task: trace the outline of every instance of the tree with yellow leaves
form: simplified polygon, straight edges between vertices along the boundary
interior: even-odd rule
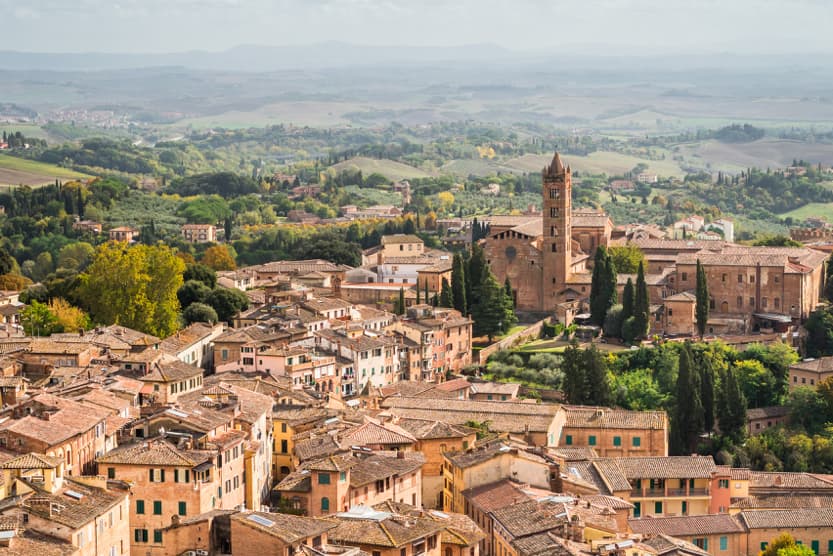
[[[236,270],[236,263],[230,249],[227,245],[216,245],[207,249],[200,262],[216,271],[225,270]]]
[[[50,313],[55,317],[58,327],[64,332],[75,332],[81,330],[85,330],[91,327],[89,316],[81,309],[72,305],[62,298],[54,298],[48,305]]]

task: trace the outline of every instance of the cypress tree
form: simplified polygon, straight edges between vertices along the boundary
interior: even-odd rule
[[[829,257],[825,266],[825,276],[824,297],[829,301],[833,302],[833,253],[831,253],[830,259]]]
[[[441,292],[439,300],[439,304],[441,307],[452,308],[454,305],[453,300],[452,289],[448,282],[447,278],[443,278]]]
[[[705,333],[709,315],[709,299],[708,286],[705,271],[698,258],[696,270],[696,303],[695,310],[697,329],[701,339]]]
[[[584,367],[582,354],[577,342],[574,339],[569,346],[564,351],[561,364],[561,369],[564,376],[562,384],[562,390],[567,403],[580,405],[585,403],[587,398],[587,379]]]
[[[607,276],[607,252],[605,246],[599,246],[596,251],[591,279],[590,301],[591,319],[592,324],[599,326],[603,325],[605,315],[608,309],[606,293],[608,289],[606,284]]]
[[[644,269],[643,262],[640,260],[637,273],[636,290],[634,296],[634,300],[633,315],[635,319],[635,338],[642,338],[647,334],[649,327],[649,313],[650,309],[649,305],[650,301],[647,285],[644,274]]]
[[[672,450],[674,454],[681,455],[691,454],[696,451],[698,437],[704,426],[704,417],[700,391],[699,376],[693,365],[690,344],[686,343],[680,351],[678,376],[676,386],[676,406],[673,420],[672,435]]]
[[[721,386],[719,390],[719,398],[717,406],[717,412],[718,424],[722,435],[737,444],[742,441],[746,431],[746,418],[747,402],[739,385],[734,369],[730,366],[721,376]]]
[[[417,285],[416,292],[416,303],[418,306],[421,302],[421,290],[419,287],[419,285]],[[426,301],[427,303],[427,298]]]
[[[405,302],[404,289],[400,287],[399,296],[396,305],[395,310],[396,315],[403,315],[405,312]]]
[[[700,389],[704,418],[704,431],[711,433],[714,428],[716,407],[715,406],[714,373],[712,364],[707,352],[702,349],[697,355],[696,361],[699,374]]]
[[[515,304],[513,291],[510,280],[507,274],[504,284],[504,290],[506,295],[511,302],[511,306],[514,310]]]
[[[582,360],[587,388],[586,399],[587,404],[599,406],[609,406],[612,401],[612,397],[610,385],[608,377],[608,371],[604,356],[592,343],[590,348],[585,350],[583,355]]]
[[[622,319],[623,321],[633,315],[634,307],[634,285],[632,279],[628,278],[623,292],[622,309]]]
[[[466,299],[472,299],[479,295],[479,289],[488,269],[483,249],[477,244],[472,244],[471,254],[465,274],[470,285],[467,294]]]
[[[507,316],[505,295],[503,289],[490,271],[488,271],[478,292],[478,302],[472,306],[473,330],[475,335],[487,335],[490,342],[496,334],[502,332],[509,323],[505,322]]]
[[[466,278],[465,265],[461,253],[456,253],[453,258],[452,267],[451,294],[453,302],[451,305],[465,316],[468,312],[466,290]]]
[[[427,283],[427,279],[424,284],[424,294],[425,302],[427,303],[429,298],[428,281]]]

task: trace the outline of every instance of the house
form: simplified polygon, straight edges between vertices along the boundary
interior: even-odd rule
[[[520,389],[520,384],[514,383],[482,382],[471,382],[469,398],[476,401],[512,401],[517,400]]]
[[[393,322],[389,328],[407,341],[403,347],[407,349],[403,361],[407,366],[402,370],[405,377],[409,380],[436,382],[442,381],[447,372],[459,373],[471,363],[472,320],[464,316],[457,310],[445,308],[435,308],[428,305],[414,305],[407,309],[406,318]]]
[[[90,233],[98,235],[98,234],[102,233],[103,229],[102,224],[98,222],[89,220],[80,220],[73,222],[72,229],[83,233]]]
[[[198,390],[202,387],[203,373],[202,369],[173,358],[155,363],[149,368],[147,373],[137,379],[145,384],[142,390],[142,398],[144,402],[161,405],[174,404],[181,395]]]
[[[789,421],[790,408],[786,406],[770,406],[772,407],[752,408],[747,410],[747,420],[748,434],[751,436],[760,434],[769,428],[787,424]]]
[[[815,387],[820,383],[830,377],[833,377],[833,356],[826,356],[818,358],[808,358],[801,361],[790,366],[788,383],[791,389],[803,386]]]
[[[185,224],[181,226],[181,234],[184,241],[191,243],[202,243],[217,242],[217,230],[215,226],[211,224]]]
[[[353,453],[342,453],[303,463],[298,470],[285,477],[275,488],[292,509],[302,511],[305,515],[316,516],[328,515],[341,509],[345,511],[357,505],[371,505],[391,500],[421,506],[421,468],[425,460],[421,454],[413,452],[386,452],[374,453],[360,450]]]
[[[108,234],[111,241],[132,243],[138,238],[140,231],[134,228],[127,226],[121,226],[109,230]]]
[[[400,362],[398,341],[392,336],[374,336],[363,330],[352,334],[345,330],[332,330],[326,329],[315,332],[315,345],[334,354],[338,358],[342,358],[350,363],[342,366],[341,383],[341,395],[350,396],[361,392],[367,387],[375,387],[392,384],[400,380]]]
[[[224,324],[198,323],[192,323],[164,340],[160,344],[160,351],[171,355],[183,362],[204,369],[213,368],[213,341],[224,332]]]
[[[183,519],[217,509],[233,509],[243,504],[243,451],[239,442],[232,448],[201,446],[195,447],[184,441],[178,446],[158,437],[122,447],[98,459],[99,469],[108,479],[129,482],[134,492],[129,509],[129,523],[133,532],[130,544],[131,553],[144,552],[164,542],[164,531],[171,523],[171,515]]]
[[[281,513],[251,512],[240,512],[231,515],[231,549],[228,553],[270,556],[285,556],[289,554],[299,554],[302,545],[316,550],[327,544],[329,531],[338,526],[334,522]]]
[[[293,456],[296,452],[295,439],[298,434],[313,429],[328,419],[334,416],[334,412],[322,407],[318,407],[296,403],[282,403],[273,405],[272,416],[274,445],[272,463],[272,475],[279,480],[291,473],[296,467],[293,461]],[[328,434],[324,438],[332,440]],[[336,443],[336,450],[341,449]],[[315,457],[310,455],[304,458]]]
[[[328,531],[329,540],[334,543],[357,547],[369,554],[376,556],[441,556],[441,536],[446,525],[427,516],[423,517],[406,516],[374,509],[367,506],[358,506],[336,514],[331,518],[338,524],[335,528]]]
[[[599,407],[575,406],[562,406],[566,419],[562,428],[559,442],[560,446],[568,446],[592,447],[601,457],[664,456],[668,455],[668,420],[664,411],[632,411]]]
[[[745,540],[746,531],[739,521],[728,514],[667,517],[656,517],[636,519],[629,519],[628,525],[631,532],[647,537],[666,535],[689,542],[713,556],[733,556],[745,553],[746,544]]]
[[[0,466],[8,496],[0,510],[4,518],[13,518],[17,524],[21,524],[28,534],[41,535],[73,548],[72,554],[80,556],[99,556],[103,554],[127,554],[130,540],[129,499],[127,489],[119,490],[108,488],[107,481],[97,477],[85,477],[69,478],[63,475],[63,459],[30,453],[5,462]],[[51,554],[42,545],[29,554]],[[18,550],[25,550],[25,542]],[[52,552],[61,555],[67,552]],[[4,533],[10,530],[4,527]]]
[[[748,510],[742,511],[736,516],[747,532],[745,545],[741,547],[741,553],[748,554],[765,549],[770,541],[785,532],[791,534],[798,542],[811,549],[817,554],[829,553],[833,552],[833,509],[829,508],[816,509],[800,508],[787,510]]]

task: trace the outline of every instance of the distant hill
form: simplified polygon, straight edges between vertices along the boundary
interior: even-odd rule
[[[362,157],[355,157],[332,166],[331,168],[338,172],[352,168],[361,170],[362,174],[365,178],[374,173],[378,173],[393,181],[405,179],[421,178],[432,177],[432,175],[412,166],[394,161],[374,159]]]
[[[11,51],[0,51],[0,69],[33,71],[38,70],[62,71],[89,70],[106,70],[153,67],[184,67],[194,69],[228,71],[264,71],[352,66],[367,66],[385,64],[430,63],[448,61],[492,61],[511,58],[512,52],[493,44],[481,44],[446,47],[369,46],[330,41],[307,45],[273,46],[243,45],[219,52],[195,51],[175,53],[148,54],[98,53],[42,53]]]

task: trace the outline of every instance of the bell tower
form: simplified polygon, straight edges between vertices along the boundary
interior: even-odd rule
[[[552,311],[560,301],[559,293],[564,290],[570,274],[572,258],[571,217],[571,168],[563,165],[557,151],[550,164],[543,169],[542,176],[543,214],[542,218],[543,230],[541,249],[543,265],[542,286],[542,310]]]

